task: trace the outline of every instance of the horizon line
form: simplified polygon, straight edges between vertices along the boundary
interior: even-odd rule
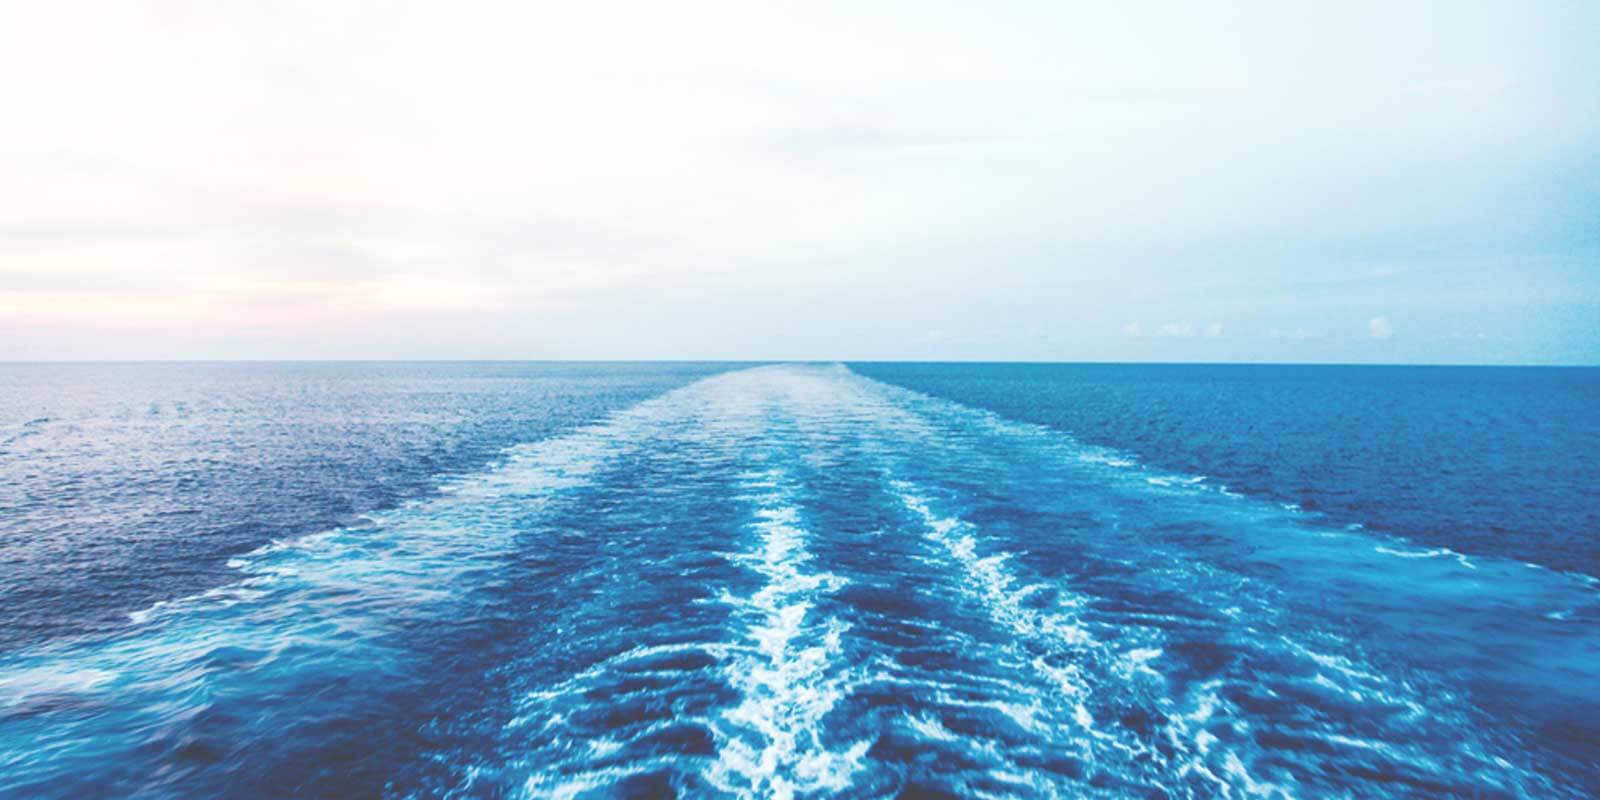
[[[807,364],[850,364],[1009,365],[1065,366],[1186,366],[1367,367],[1429,368],[1588,369],[1600,368],[1600,363],[1522,362],[1357,362],[1331,361],[1199,361],[976,359],[796,358],[406,358],[119,358],[103,359],[85,358],[81,359],[0,359],[0,365],[237,364],[627,364],[739,364],[766,365],[790,363]]]

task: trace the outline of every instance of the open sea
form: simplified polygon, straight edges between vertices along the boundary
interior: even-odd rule
[[[0,798],[387,797],[1375,797],[1588,798],[1600,790],[1600,369],[1136,365],[593,363],[177,363],[165,364],[0,364]]]

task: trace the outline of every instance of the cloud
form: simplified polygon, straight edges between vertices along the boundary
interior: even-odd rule
[[[411,2],[387,5],[376,27],[371,4],[193,4],[179,14],[106,0],[31,5],[0,29],[0,176],[0,361],[20,354],[299,357],[334,352],[351,357],[570,355],[578,356],[941,357],[958,341],[983,358],[1395,358],[1482,358],[1481,349],[1446,345],[1450,320],[1487,318],[1513,358],[1594,357],[1593,299],[1600,296],[1589,185],[1544,179],[1600,169],[1600,127],[1570,125],[1600,65],[1587,37],[1594,12],[1576,4],[1534,15],[1484,5],[1456,10],[1446,31],[1420,11],[1385,20],[1394,41],[1436,41],[1438,48],[1344,47],[1370,32],[1370,18],[1335,5],[1233,18],[1196,9],[1024,4],[999,26],[975,6],[934,5],[915,13],[829,1],[777,10],[738,4],[656,9],[610,0],[573,4]],[[1407,349],[1372,348],[1358,327],[1372,307],[1405,318]],[[1321,333],[1319,347],[1286,347]]]
[[[1505,92],[1511,85],[1511,81],[1505,77],[1491,76],[1479,77],[1475,76],[1427,80],[1409,84],[1401,89],[1404,94],[1433,98],[1487,99],[1497,96]]]
[[[1298,339],[1302,340],[1319,338],[1318,331],[1303,327],[1291,329],[1270,328],[1267,333],[1267,338],[1272,339]]]
[[[1373,339],[1386,340],[1391,338],[1394,332],[1392,324],[1388,318],[1384,316],[1371,318],[1368,323],[1368,328],[1369,334]]]

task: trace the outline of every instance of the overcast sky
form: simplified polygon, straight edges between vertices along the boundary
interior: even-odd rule
[[[1600,363],[1600,3],[1092,3],[845,3],[81,2],[13,3],[0,13],[0,358],[805,358]]]

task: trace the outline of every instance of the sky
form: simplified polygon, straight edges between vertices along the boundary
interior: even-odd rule
[[[831,3],[138,2],[61,0],[0,10],[0,359],[656,358],[1600,364],[1600,4],[1595,2]]]

